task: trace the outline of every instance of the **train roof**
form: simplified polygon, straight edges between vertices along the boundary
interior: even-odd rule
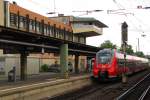
[[[109,51],[116,52],[116,57],[120,59],[124,59],[124,53],[120,52],[119,50],[106,48],[106,49],[99,50],[97,53],[99,53],[103,51]],[[145,62],[148,62],[148,59],[146,58],[140,57],[133,55],[126,55],[126,59],[128,60],[132,60],[133,62],[133,60]]]
[[[126,55],[126,59],[129,60],[133,60],[145,62],[148,62],[148,59],[146,58],[136,56],[132,55]],[[124,54],[119,52],[116,52],[116,57],[120,59],[124,59]]]

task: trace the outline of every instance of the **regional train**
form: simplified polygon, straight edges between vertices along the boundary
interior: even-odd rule
[[[148,59],[135,56],[130,55],[126,55],[126,59],[124,59],[124,54],[120,52],[115,49],[103,49],[96,53],[96,56],[94,60],[93,68],[92,73],[93,73],[93,77],[99,80],[107,80],[116,78],[121,77],[123,73],[127,74],[127,75],[147,69],[148,65]],[[124,63],[125,62],[127,63]]]

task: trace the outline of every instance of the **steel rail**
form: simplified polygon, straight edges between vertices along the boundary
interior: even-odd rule
[[[124,100],[124,97],[125,99],[128,95],[129,94],[134,91],[134,89],[140,85],[140,83],[142,83],[146,78],[150,76],[150,73],[147,75],[136,84],[130,88],[125,92],[115,99],[116,100]]]
[[[150,85],[143,93],[139,99],[137,100],[144,100],[144,98],[145,98],[147,94],[150,89]]]
[[[48,100],[77,100],[86,96],[92,94],[96,92],[104,89],[108,86],[112,84],[113,83],[109,84],[105,84],[99,85],[100,84],[95,85],[97,84],[91,85],[88,87],[84,88],[80,90],[81,89],[73,91],[73,93],[69,94],[60,95],[52,97],[48,97]]]

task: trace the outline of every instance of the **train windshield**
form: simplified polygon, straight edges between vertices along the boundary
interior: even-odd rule
[[[112,51],[110,50],[102,50],[98,52],[97,55],[97,63],[100,64],[98,63],[103,64],[107,64],[111,62],[112,55]]]

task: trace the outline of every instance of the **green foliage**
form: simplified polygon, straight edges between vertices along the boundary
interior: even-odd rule
[[[134,53],[133,49],[131,45],[127,45],[126,48],[126,53],[129,55],[135,55],[141,57],[145,57],[144,53],[141,51]],[[107,41],[103,41],[105,42],[100,45],[100,46],[103,50],[103,48],[107,48],[116,49],[118,47],[116,45],[112,43],[108,40],[105,40]],[[123,52],[123,48],[118,49]]]
[[[131,45],[127,45],[129,46],[126,46],[126,53],[130,55],[133,55],[134,53],[134,52]],[[123,48],[120,48],[120,51],[123,51]]]
[[[135,53],[135,55],[141,57],[145,57],[144,53],[141,51],[139,51]]]
[[[48,72],[48,65],[47,64],[43,64],[41,67],[41,71],[44,72]]]
[[[102,48],[108,48],[115,49],[117,46],[112,43],[108,40],[106,41],[99,46]]]

